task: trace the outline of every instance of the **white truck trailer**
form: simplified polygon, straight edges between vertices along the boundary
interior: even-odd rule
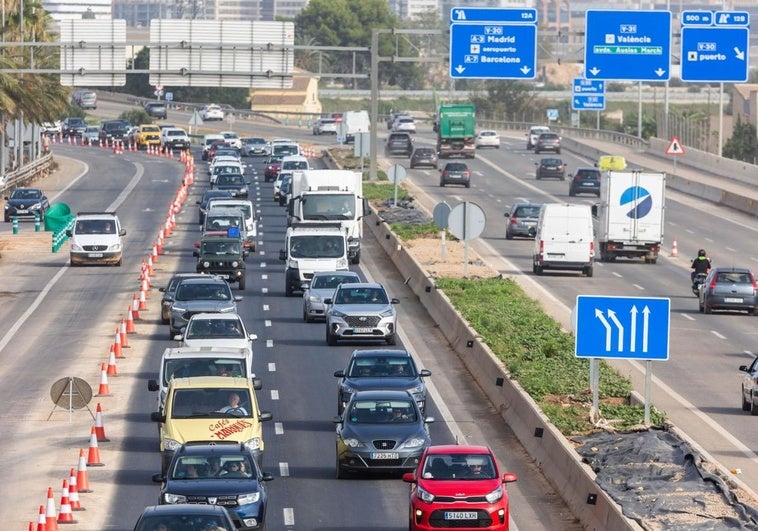
[[[596,219],[596,231],[600,261],[614,262],[618,257],[635,258],[643,258],[646,263],[655,264],[659,254],[664,231],[665,191],[666,177],[664,173],[654,173],[635,171],[609,171],[602,174],[600,190],[600,202],[593,206],[593,215]]]

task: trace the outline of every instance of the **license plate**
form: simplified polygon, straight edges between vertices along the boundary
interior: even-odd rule
[[[28,212],[28,210],[24,209],[18,209],[17,208],[16,213],[21,214],[29,213]]]
[[[395,452],[373,452],[371,455],[371,459],[379,460],[388,459],[397,459],[399,458],[399,454]]]
[[[726,303],[742,303],[744,299],[740,298],[726,298],[724,299]]]
[[[523,221],[524,225],[529,226],[536,226],[537,222],[535,221]]]
[[[444,514],[444,520],[475,520],[479,517],[476,512],[466,511],[445,511]]]
[[[552,254],[548,253],[548,259],[563,259],[565,258],[565,254]]]
[[[218,274],[215,276],[217,276],[226,280],[228,280],[230,277],[230,275],[226,274]]]
[[[103,257],[103,253],[88,253],[87,256],[89,258],[101,258]]]
[[[357,334],[365,334],[372,333],[373,329],[372,328],[364,327],[353,328],[353,332]]]

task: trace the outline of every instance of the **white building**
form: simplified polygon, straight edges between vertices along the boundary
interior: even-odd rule
[[[53,20],[58,21],[76,19],[82,19],[85,14],[89,12],[97,19],[112,19],[111,0],[43,0],[42,3],[43,8],[48,11]]]

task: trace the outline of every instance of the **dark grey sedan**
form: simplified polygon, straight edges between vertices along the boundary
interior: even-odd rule
[[[541,205],[530,203],[515,203],[505,215],[507,219],[506,228],[506,239],[510,240],[517,236],[530,238],[534,237],[538,220]]]
[[[353,473],[373,471],[392,472],[409,471],[415,469],[424,450],[432,444],[428,430],[428,424],[434,422],[433,417],[424,417],[413,397],[406,391],[375,390],[377,391],[361,391],[354,394],[343,415],[334,419],[337,429],[336,460],[336,477],[342,479]]]
[[[46,212],[50,206],[49,200],[41,189],[37,188],[18,187],[10,195],[5,197],[4,216],[4,221],[9,222],[14,218],[27,218],[38,219],[43,223]]]
[[[423,166],[431,167],[437,169],[438,167],[438,159],[436,150],[433,148],[420,147],[415,149],[411,157],[410,164],[410,169]]]
[[[746,268],[713,268],[699,288],[699,312],[709,314],[714,310],[745,311],[749,314],[758,315],[758,285],[752,272]]]
[[[363,350],[354,350],[348,362],[345,370],[335,371],[334,376],[340,378],[337,393],[337,402],[338,414],[342,414],[347,404],[356,392],[375,389],[396,390],[406,390],[413,396],[422,412],[426,409],[426,387],[423,378],[431,376],[431,372],[427,369],[418,370],[412,356],[407,350],[395,349],[365,349]]]
[[[535,174],[536,180],[539,180],[547,178],[554,178],[562,180],[565,180],[566,176],[566,166],[563,160],[559,158],[551,157],[553,158],[542,158],[539,162],[535,162],[536,169]]]

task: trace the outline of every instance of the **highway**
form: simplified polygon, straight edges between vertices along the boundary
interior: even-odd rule
[[[60,481],[79,455],[70,451],[71,440],[86,448],[91,421],[79,410],[70,426],[65,411],[51,412],[48,388],[57,379],[71,374],[85,378],[95,387],[115,327],[138,285],[138,265],[151,247],[182,174],[178,163],[137,154],[116,157],[107,150],[77,151],[83,148],[60,147],[61,154],[86,159],[90,171],[58,198],[76,210],[117,209],[128,234],[123,268],[65,268],[66,252],[23,260],[4,254],[0,267],[8,280],[0,313],[0,341],[5,362],[0,369],[5,409],[1,415],[8,432],[1,445],[13,478],[20,478],[24,488],[2,484],[0,516],[20,526],[33,519],[49,484],[60,494]],[[505,241],[503,211],[513,200],[569,201],[567,182],[534,180],[534,154],[525,150],[522,139],[505,139],[502,149],[482,152],[470,164],[473,170],[472,188],[438,187],[436,171],[408,171],[423,204],[440,202],[475,201],[484,209],[488,222],[480,253],[505,273],[522,275],[556,297],[556,312],[569,312],[577,294],[664,296],[672,300],[671,360],[655,364],[655,375],[660,381],[653,403],[665,403],[667,388],[692,406],[683,406],[697,421],[686,431],[725,466],[742,468],[744,480],[756,490],[756,461],[751,449],[751,418],[740,410],[738,365],[752,360],[755,322],[743,315],[701,315],[689,288],[689,258],[701,246],[707,247],[716,264],[754,265],[758,256],[741,253],[755,237],[755,220],[676,193],[667,194],[667,235],[678,235],[680,260],[662,259],[655,265],[622,260],[611,264],[598,264],[593,279],[558,272],[538,278],[531,275],[531,240]],[[334,479],[334,416],[336,385],[331,372],[341,367],[354,346],[325,347],[322,324],[303,325],[298,300],[283,297],[283,269],[277,255],[284,235],[284,212],[271,199],[270,186],[262,183],[262,161],[248,159],[259,176],[255,201],[260,205],[262,253],[248,259],[248,286],[240,312],[249,328],[261,338],[255,345],[255,370],[264,381],[260,408],[274,411],[274,422],[265,424],[267,448],[264,467],[278,477],[270,486],[269,529],[352,529],[400,529],[407,525],[406,486],[395,477],[341,482]],[[129,529],[142,507],[155,502],[158,488],[149,481],[158,466],[156,428],[147,420],[156,398],[145,390],[163,349],[171,344],[157,318],[157,292],[154,288],[149,311],[110,385],[115,397],[93,398],[103,402],[111,443],[100,443],[105,467],[89,470],[96,492],[87,495],[88,512],[77,514],[81,529]],[[517,529],[579,529],[526,458],[486,405],[477,403],[477,391],[449,351],[438,347],[439,333],[427,322],[382,257],[371,254],[361,267],[365,275],[388,284],[391,295],[400,297],[401,339],[417,352],[442,400],[434,395],[432,435],[435,443],[483,439],[500,449],[498,457],[521,478],[510,489]],[[176,270],[192,270],[191,245],[197,235],[193,202],[204,183],[198,185],[179,217],[179,227],[157,267],[156,282]],[[279,137],[286,130],[258,124],[235,124],[235,129]],[[563,152],[570,168],[590,164]],[[595,197],[582,196],[571,201],[593,202]],[[422,133],[419,142],[431,142],[430,133]],[[633,366],[624,369],[637,378]]]

